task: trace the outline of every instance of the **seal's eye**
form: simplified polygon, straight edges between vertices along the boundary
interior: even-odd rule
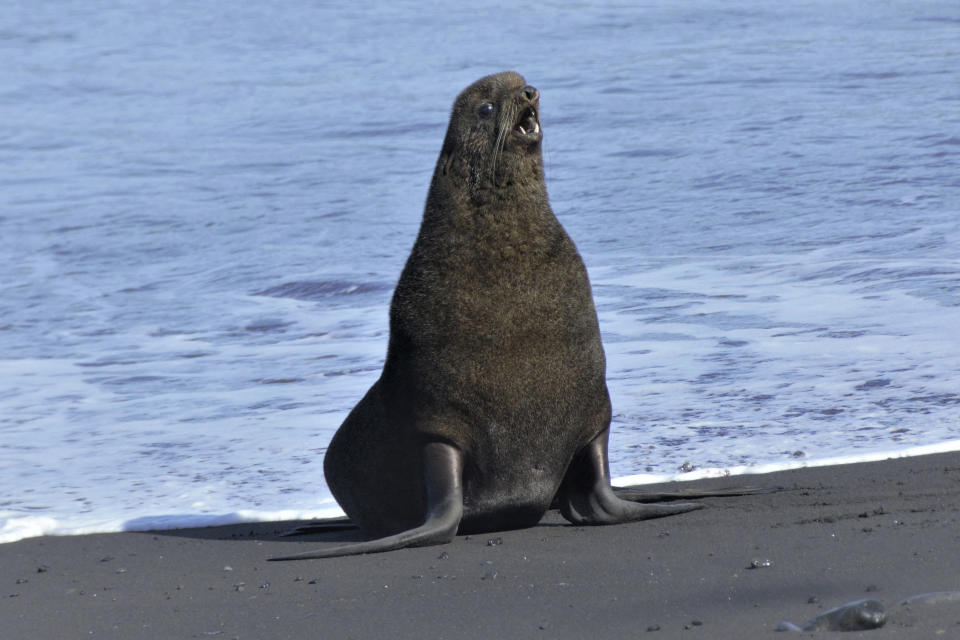
[[[492,103],[483,103],[479,108],[478,113],[481,118],[485,118],[490,116],[493,112],[494,108]]]

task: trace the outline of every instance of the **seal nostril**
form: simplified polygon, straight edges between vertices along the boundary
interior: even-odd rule
[[[530,102],[534,101],[538,98],[539,94],[538,90],[534,87],[527,85],[523,90],[523,94]]]

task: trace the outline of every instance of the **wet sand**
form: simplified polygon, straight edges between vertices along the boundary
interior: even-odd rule
[[[706,509],[664,519],[605,527],[570,527],[553,511],[535,528],[459,538],[449,545],[346,558],[279,563],[267,562],[267,557],[309,550],[345,533],[283,538],[277,535],[299,523],[282,522],[157,532],[35,538],[0,546],[0,616],[3,638],[38,640],[72,638],[298,638],[679,638],[742,639],[771,635],[783,619],[801,625],[832,607],[863,598],[879,599],[887,609],[885,626],[850,636],[868,638],[960,638],[960,596],[901,605],[906,598],[924,593],[960,590],[960,452],[684,483],[682,488],[713,488],[745,485],[783,488],[772,494],[703,499]],[[786,638],[831,635],[807,632],[779,634]],[[671,485],[647,486],[650,491],[671,490]]]

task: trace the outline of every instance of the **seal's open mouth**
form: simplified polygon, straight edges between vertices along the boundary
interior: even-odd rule
[[[523,137],[532,139],[540,136],[540,127],[538,122],[536,109],[532,106],[525,109],[521,112],[513,129],[513,132]]]

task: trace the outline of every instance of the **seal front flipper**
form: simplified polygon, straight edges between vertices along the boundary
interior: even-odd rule
[[[325,558],[383,552],[407,547],[426,546],[450,542],[456,534],[463,512],[463,495],[462,484],[463,454],[459,449],[447,443],[433,442],[425,445],[423,451],[424,480],[426,497],[426,516],[423,524],[412,529],[374,540],[358,542],[286,556],[269,558],[273,561]]]
[[[607,445],[609,434],[608,427],[583,448],[570,463],[558,494],[558,500],[561,512],[566,519],[575,524],[603,525],[656,518],[682,513],[702,508],[700,503],[643,504],[621,499],[614,492],[610,484]]]

